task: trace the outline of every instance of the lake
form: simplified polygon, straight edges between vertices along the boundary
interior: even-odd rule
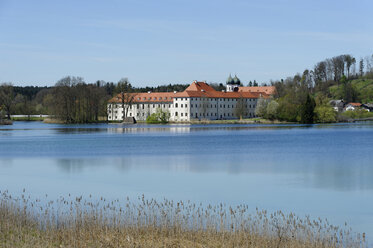
[[[281,210],[303,216],[307,214],[314,218],[327,218],[332,223],[343,226],[346,221],[355,231],[367,233],[368,238],[373,236],[373,122],[345,124],[310,125],[133,125],[108,124],[74,125],[46,124],[38,122],[14,122],[13,126],[0,126],[0,190],[8,189],[11,194],[20,195],[25,187],[27,193],[37,198],[48,194],[49,200],[70,194],[87,196],[91,194],[97,198],[101,196],[111,199],[135,198],[143,194],[148,198],[180,200],[190,200],[197,203],[210,204],[225,203],[229,205],[247,204],[254,212],[256,207],[270,211]]]

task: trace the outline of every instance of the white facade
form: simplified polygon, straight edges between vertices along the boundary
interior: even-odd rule
[[[174,97],[172,102],[167,102],[161,103],[157,102],[146,102],[134,103],[129,107],[127,117],[135,117],[136,120],[145,121],[147,117],[154,113],[159,109],[163,111],[168,111],[170,114],[170,121],[181,122],[186,121],[207,119],[211,120],[224,119],[232,119],[239,118],[235,115],[237,103],[243,102],[246,111],[244,117],[255,117],[255,110],[258,98],[245,98],[241,99],[229,98],[217,98],[195,97]],[[123,109],[121,103],[108,103],[108,120],[118,121],[123,120]]]

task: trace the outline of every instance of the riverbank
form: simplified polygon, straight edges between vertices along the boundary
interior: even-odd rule
[[[33,200],[24,194],[21,198],[13,197],[6,192],[2,192],[0,198],[0,247],[7,247],[259,247],[300,247],[366,247],[364,238],[353,234],[347,229],[341,229],[330,224],[325,220],[313,220],[308,217],[300,218],[293,214],[285,214],[280,211],[273,213],[257,210],[254,214],[250,214],[246,205],[241,205],[232,207],[221,204],[216,206],[204,206],[188,202],[176,202],[165,200],[159,202],[154,199],[147,199],[143,196],[131,201],[127,198],[126,202],[122,204],[117,200],[111,201],[101,198],[100,200],[86,199],[82,197],[61,197],[55,201],[46,200]]]
[[[0,119],[0,125],[12,125],[13,124],[11,120],[4,119]]]

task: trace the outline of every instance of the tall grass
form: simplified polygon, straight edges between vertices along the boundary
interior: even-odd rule
[[[103,198],[96,200],[90,196],[85,199],[81,197],[61,197],[54,201],[49,201],[47,196],[43,199],[34,199],[24,194],[20,197],[13,197],[6,191],[0,193],[0,247],[290,247],[366,247],[365,237],[352,233],[348,227],[341,228],[332,225],[326,220],[319,219],[313,220],[308,217],[300,218],[293,214],[285,214],[280,211],[272,213],[258,209],[251,214],[247,205],[232,207],[223,204],[206,206],[190,202],[148,199],[143,196],[133,201],[129,199],[110,201]]]

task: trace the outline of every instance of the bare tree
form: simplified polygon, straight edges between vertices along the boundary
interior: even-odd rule
[[[203,115],[203,117],[205,117],[207,113],[209,101],[209,98],[205,97],[207,96],[202,95],[200,98],[200,100],[199,113]]]
[[[344,55],[344,59],[346,63],[347,74],[347,78],[350,78],[350,69],[352,65],[356,63],[356,59],[353,56],[349,55]]]
[[[238,97],[236,104],[234,113],[236,117],[238,117],[241,121],[244,115],[245,116],[247,114],[247,110],[246,99],[244,99],[241,95],[239,99]]]
[[[132,90],[132,86],[129,82],[127,78],[124,78],[120,80],[117,85],[116,90],[118,93],[117,97],[120,101],[122,106],[123,114],[123,120],[127,117],[129,109],[130,109],[133,104],[134,103],[136,94],[131,92]]]
[[[361,57],[359,64],[359,73],[361,77],[364,75],[364,61]]]

